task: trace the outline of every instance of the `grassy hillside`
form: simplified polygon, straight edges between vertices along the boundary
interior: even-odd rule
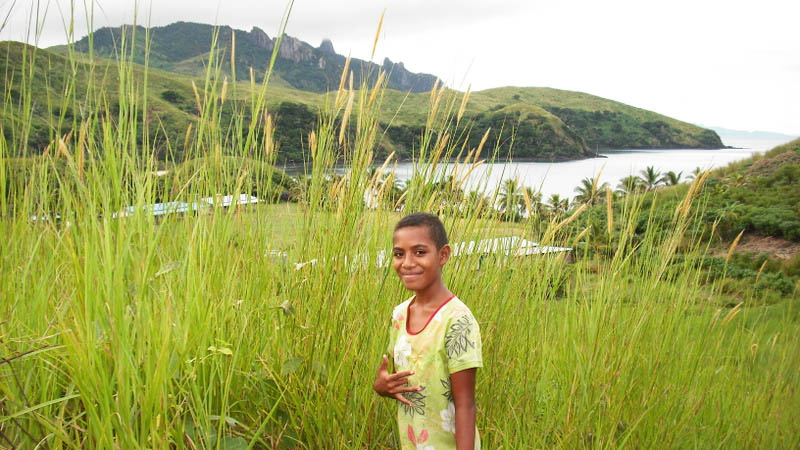
[[[694,233],[730,243],[740,233],[751,233],[762,236],[800,242],[800,139],[774,148],[767,152],[713,171],[708,174],[698,194],[701,200],[695,206],[697,220],[692,223]],[[674,212],[687,192],[688,184],[684,183],[675,186],[658,188],[645,192],[643,187],[637,189],[644,204],[643,212],[637,223],[637,229],[643,230],[653,223],[665,226],[672,221]],[[603,219],[606,214],[605,205],[595,206],[598,228],[604,226]]]
[[[18,43],[6,42],[0,54],[0,62],[9,74],[4,80],[3,87],[10,95],[6,98],[4,121],[13,121],[26,106],[21,104],[21,89],[28,89],[32,111],[32,121],[27,147],[33,154],[42,152],[57,134],[66,135],[78,122],[76,111],[86,112],[87,108],[107,108],[110,116],[118,115],[119,106],[114,99],[120,94],[115,64],[109,60],[99,59],[94,69],[81,54],[76,54],[74,83],[68,86],[64,74],[73,72],[73,65],[68,57]],[[558,159],[573,159],[587,156],[585,147],[578,136],[572,133],[550,114],[542,110],[531,111],[521,118],[498,111],[490,112],[471,121],[466,120],[453,132],[459,135],[472,134],[471,142],[475,147],[486,128],[492,126],[495,130],[483,151],[483,156],[495,154],[506,159],[510,150],[510,135],[518,129],[522,130],[519,135],[535,145],[515,149],[515,157]],[[186,130],[197,121],[200,111],[192,82],[203,92],[205,80],[150,68],[147,78],[147,114],[141,117],[142,129],[146,118],[150,124],[146,138],[159,152],[160,158],[182,159]],[[307,135],[318,122],[319,111],[326,103],[326,95],[289,88],[279,83],[269,87],[268,106],[275,113],[276,137],[280,146],[278,162],[298,162],[308,158],[304,153]],[[388,89],[384,95],[385,107],[381,113],[385,136],[376,150],[377,156],[385,156],[394,150],[399,158],[411,158],[418,147],[430,101],[430,94],[410,94]],[[226,102],[219,107],[224,125],[236,110],[244,120],[249,120],[248,109],[253,90],[249,83],[240,82],[228,90]],[[24,58],[35,61],[33,82],[27,87],[19,85]],[[132,65],[133,77],[140,83],[144,82],[145,67]],[[25,146],[18,136],[7,135],[20,154]],[[446,90],[442,105],[448,104],[457,93]],[[104,92],[104,99],[90,98],[92,92]],[[64,97],[62,93],[70,89],[72,97]],[[4,130],[18,130],[6,124]]]
[[[471,93],[462,121],[450,125],[453,136],[467,136],[466,144],[475,149],[487,128],[491,130],[481,156],[488,157],[547,160],[568,160],[589,157],[596,148],[718,148],[723,145],[714,132],[648,111],[586,94],[546,88],[500,88]],[[20,153],[25,146],[22,136],[10,136],[8,122],[25,115],[20,93],[24,87],[29,94],[32,119],[27,144],[28,151],[34,154],[42,152],[56,135],[69,133],[90,108],[106,109],[110,117],[118,116],[119,81],[115,77],[116,63],[109,59],[96,58],[94,68],[83,53],[68,54],[66,47],[59,49],[60,54],[9,42],[1,44],[0,61],[6,72],[2,87],[7,94],[4,104],[4,131]],[[210,89],[221,89],[222,81],[205,80],[208,52],[180,58],[189,54],[188,49],[177,55],[162,41],[153,41],[147,83],[147,113],[141,115],[139,142],[147,141],[162,159],[183,160],[186,132],[190,125],[195,124],[201,112],[192,82],[197,86],[201,97]],[[276,75],[270,83],[267,103],[274,116],[279,147],[278,163],[296,163],[309,159],[305,151],[308,134],[318,122],[320,109],[330,102],[327,95],[294,88],[288,71],[280,71],[280,60]],[[378,158],[393,152],[401,159],[415,158],[434,98],[428,93],[411,93],[388,89],[383,94],[383,108],[380,113],[383,134],[375,151]],[[249,82],[230,83],[226,100],[219,107],[223,126],[235,115],[249,122],[248,110],[253,91]],[[20,86],[24,47],[28,53],[28,61],[33,60],[36,75],[27,87]],[[459,91],[446,90],[439,101],[441,108],[458,108]],[[144,84],[144,66],[132,65],[134,78]],[[197,48],[202,40],[182,41],[182,48]],[[248,60],[244,59],[236,74],[249,74]],[[137,48],[144,48],[145,32],[136,34]],[[225,62],[220,58],[218,77],[225,78]],[[112,39],[101,33],[95,35],[95,44]],[[111,56],[108,46],[100,45],[97,54]],[[67,85],[64,73],[76,73],[73,84]],[[196,73],[194,77],[162,70],[158,68]],[[90,98],[93,92],[104,92],[104,98]],[[247,55],[245,50],[237,50],[237,55]],[[144,58],[138,54],[133,59],[138,61]]]
[[[443,269],[446,285],[469,305],[479,324],[484,365],[476,380],[477,425],[484,448],[797,448],[800,437],[800,329],[792,276],[742,267],[733,277],[730,261],[706,260],[706,240],[692,228],[704,205],[692,206],[699,184],[629,197],[597,212],[609,223],[597,221],[593,211],[530,214],[509,223],[494,198],[521,199],[510,183],[490,185],[487,173],[480,175],[492,198],[478,198],[461,190],[461,179],[473,164],[437,166],[440,155],[454,154],[469,145],[458,130],[483,120],[511,118],[524,135],[571,129],[557,116],[538,106],[495,105],[482,119],[458,118],[459,104],[437,89],[432,107],[455,114],[431,120],[418,176],[398,199],[391,175],[374,169],[376,142],[384,130],[381,97],[398,98],[382,91],[341,103],[315,126],[310,145],[315,162],[294,204],[273,204],[282,177],[270,167],[276,155],[269,131],[243,141],[239,135],[253,119],[269,130],[269,113],[279,112],[292,130],[302,126],[322,97],[293,94],[311,103],[274,103],[250,107],[248,87],[197,82],[197,94],[187,79],[156,71],[147,79],[138,67],[60,59],[41,51],[32,67],[6,57],[2,129],[11,140],[0,139],[0,383],[0,448],[238,449],[307,449],[399,448],[411,438],[396,426],[398,404],[375,394],[371,383],[386,347],[392,308],[408,296],[384,255],[391,253],[392,229],[401,213],[426,210],[442,216],[452,243],[512,235],[546,245],[577,249],[567,259],[561,254],[508,256],[503,252],[458,252]],[[160,199],[190,202],[205,196],[257,192],[265,202],[154,217],[147,205]],[[44,155],[11,158],[33,121],[54,132],[75,131],[69,138],[53,139]],[[156,148],[166,142],[192,159],[161,177],[149,140]],[[165,115],[190,121],[177,144],[166,130]],[[346,110],[358,124],[355,137],[336,121]],[[347,176],[330,175],[343,159]],[[529,212],[537,196],[522,191]],[[18,56],[29,58],[34,49],[18,46]],[[419,377],[409,383],[447,382]],[[19,165],[31,174],[18,180]]]
[[[525,104],[538,106],[557,116],[584,139],[585,143],[592,149],[649,148],[723,148],[724,146],[715,132],[643,109],[584,93],[547,88],[529,88],[506,87],[482,91],[476,94],[470,104],[471,110],[477,113],[501,105]]]
[[[717,170],[713,174],[708,187],[709,191],[708,219],[715,218],[719,220],[718,230],[726,237],[731,238],[741,231],[751,232],[800,242],[800,138],[777,147],[765,153]]]
[[[684,248],[699,240],[709,246],[709,252],[698,257],[704,272],[704,282],[720,284],[722,290],[718,301],[725,305],[746,304],[773,304],[800,295],[800,191],[800,138],[767,152],[707,173],[695,194],[698,199],[688,211],[687,236],[679,245]],[[608,227],[608,218],[624,213],[636,204],[639,210],[631,224],[635,243],[646,233],[669,228],[675,221],[693,187],[685,183],[670,187],[659,187],[643,193],[644,188],[622,198],[617,194],[610,210],[604,200],[590,209],[573,224],[575,232],[589,228],[593,237],[586,250],[602,254],[612,252],[619,244],[619,235],[623,230]],[[685,264],[683,257],[677,257],[671,264]]]

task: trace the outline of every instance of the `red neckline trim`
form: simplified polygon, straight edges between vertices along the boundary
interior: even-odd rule
[[[406,319],[406,332],[410,335],[417,335],[426,329],[427,326],[440,309],[446,305],[450,301],[455,298],[455,294],[454,294],[443,302],[430,316],[423,327],[418,332],[412,332],[409,327],[409,311],[410,306],[416,298],[416,296],[411,300],[407,306]]]

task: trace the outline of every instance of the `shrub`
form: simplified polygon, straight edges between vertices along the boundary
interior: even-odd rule
[[[174,104],[179,104],[184,102],[185,98],[179,93],[173,90],[166,90],[161,93],[162,99]]]

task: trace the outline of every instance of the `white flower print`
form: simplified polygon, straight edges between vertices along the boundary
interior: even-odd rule
[[[455,433],[455,411],[453,402],[449,402],[448,409],[440,411],[440,415],[442,420],[442,428],[446,431],[453,433]]]
[[[417,443],[416,445],[416,449],[419,450],[434,450],[434,447],[432,446],[428,446],[423,444]]]
[[[408,358],[412,352],[412,348],[410,343],[405,335],[401,335],[398,339],[395,345],[394,350],[394,360],[396,368],[404,368],[409,366]]]

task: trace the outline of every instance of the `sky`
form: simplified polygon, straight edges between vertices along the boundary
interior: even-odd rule
[[[297,0],[293,5],[286,33],[317,47],[323,38],[331,39],[338,53],[369,60],[381,12],[386,12],[374,61],[381,62],[385,56],[412,71],[436,74],[452,88],[477,90],[505,86],[541,86],[590,93],[700,125],[800,135],[800,35],[795,28],[800,12],[800,1],[676,0],[658,2],[637,0],[478,0]],[[224,25],[249,31],[255,25],[274,38],[288,2],[268,0],[170,0],[150,3],[121,0],[95,0],[93,28],[133,23],[137,9],[138,24],[158,26],[181,20]],[[66,42],[70,0],[0,0],[0,20],[9,14],[0,38],[27,41],[45,47]],[[73,28],[76,40],[85,35],[88,30],[83,0],[77,3]],[[32,37],[31,16],[35,16],[36,4],[44,17],[37,40]]]

